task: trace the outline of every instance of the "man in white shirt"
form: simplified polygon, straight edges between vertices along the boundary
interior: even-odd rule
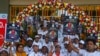
[[[77,48],[79,48],[79,38],[74,38],[73,41],[73,45]]]
[[[79,49],[84,49],[85,45],[84,47],[85,43],[84,40],[80,40],[79,43]]]
[[[38,34],[44,35],[45,36],[48,32],[47,27],[42,27],[42,28],[38,30]]]
[[[51,43],[49,39],[50,39],[49,36],[46,36],[43,42],[43,46],[45,46],[49,49],[50,49]]]
[[[63,28],[62,24],[59,23],[58,28],[58,42],[62,42],[63,40]]]
[[[67,51],[64,52],[66,56],[78,56],[78,54],[74,51],[73,50],[69,43],[66,45],[66,49],[65,50]]]
[[[40,36],[38,35],[35,36],[35,41],[34,39],[33,44],[35,43],[39,44],[39,49],[43,48],[42,47],[42,43],[38,40],[40,40]]]
[[[27,44],[24,48],[24,50],[27,54],[28,56],[29,54],[29,53],[33,51],[32,47],[33,39],[31,38],[27,38]]]
[[[29,56],[42,56],[42,55],[39,51],[39,44],[37,43],[33,43],[33,47],[32,45],[33,49],[33,52],[30,53]]]
[[[95,48],[96,43],[95,39],[87,39],[86,42],[86,50],[79,49],[75,48],[74,47],[70,42],[70,44],[74,51],[76,52],[81,56],[100,56],[100,52],[96,51]]]

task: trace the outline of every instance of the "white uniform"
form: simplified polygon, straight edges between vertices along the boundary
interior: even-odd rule
[[[38,30],[38,34],[45,35],[48,33],[48,30],[44,31],[40,29]]]
[[[77,43],[73,43],[74,47],[79,48],[79,44],[78,43],[76,44]]]
[[[33,44],[38,44],[40,50],[42,47],[42,43],[38,41],[39,42],[35,42],[34,40]]]
[[[92,52],[89,52],[85,50],[81,50],[81,48],[79,51],[79,55],[82,56],[100,56],[100,52],[96,51]]]
[[[62,42],[63,40],[63,26],[61,24],[61,27],[58,31],[58,42]]]
[[[36,52],[32,52],[27,56],[41,56],[43,55],[39,52],[35,53]]]
[[[65,56],[79,56],[76,52],[72,51],[70,53],[67,51],[65,51]]]
[[[29,54],[29,53],[33,51],[33,48],[31,47],[25,46],[24,48],[24,52],[25,51],[28,56]]]
[[[43,23],[44,27],[47,27],[47,20],[44,20],[44,25]]]
[[[49,54],[43,54],[42,52],[42,56],[47,56]]]
[[[52,42],[49,42],[47,43],[44,41],[42,46],[46,46],[50,51],[50,48],[52,44]]]

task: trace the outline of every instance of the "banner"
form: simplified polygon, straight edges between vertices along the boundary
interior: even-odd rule
[[[17,42],[15,41],[19,40],[20,29],[19,25],[18,25],[14,23],[12,23],[10,24],[7,25],[7,30],[6,37],[7,35],[6,40],[6,41],[11,42]]]
[[[0,14],[0,46],[1,48],[3,44],[6,36],[4,35],[6,35],[6,31],[7,19],[7,14]]]

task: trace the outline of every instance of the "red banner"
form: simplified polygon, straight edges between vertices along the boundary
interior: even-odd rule
[[[0,14],[0,46],[1,48],[3,44],[5,39],[6,34],[4,33],[6,33],[6,29],[7,19],[7,14]]]

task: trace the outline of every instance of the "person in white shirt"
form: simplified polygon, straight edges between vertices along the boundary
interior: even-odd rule
[[[65,56],[78,56],[78,54],[74,51],[73,50],[69,43],[66,45],[66,49],[64,50],[67,50],[63,53],[65,53]]]
[[[67,35],[63,35],[64,39],[63,37],[63,43],[68,42],[69,36]]]
[[[39,44],[35,43],[31,46],[33,47],[33,52],[32,52],[27,56],[42,56],[41,52],[39,52]]]
[[[58,43],[55,47],[55,51],[53,52],[52,56],[65,56],[65,54],[61,52],[61,47]]]
[[[63,41],[63,28],[62,24],[59,23],[58,28],[58,41],[61,42]]]
[[[11,50],[13,54],[14,53],[16,52],[16,43],[15,42],[11,42],[10,47],[9,45],[7,49],[9,53],[10,49]]]
[[[24,50],[27,54],[28,56],[29,54],[29,53],[33,51],[32,47],[33,39],[31,38],[27,38],[27,44],[24,48]]]
[[[44,40],[44,36],[43,36],[40,34],[38,34],[40,38],[39,41],[40,42],[43,44]]]
[[[77,48],[79,48],[79,39],[78,38],[74,38],[73,41],[73,45]]]
[[[45,36],[48,32],[47,27],[45,27],[41,26],[43,27],[39,28],[37,32],[39,33],[37,34],[41,34],[43,36],[44,35]]]
[[[47,27],[47,20],[45,18],[43,23],[44,27]]]
[[[43,48],[42,47],[42,43],[38,40],[40,40],[40,36],[38,35],[36,35],[34,40],[33,43],[34,44],[35,43],[39,44],[39,49]]]
[[[49,36],[45,36],[43,44],[43,46],[45,46],[49,49],[50,49],[51,43],[49,39],[50,39]]]
[[[68,51],[67,50],[68,41],[63,42],[65,43],[60,44],[62,49],[63,54],[64,53]]]
[[[48,31],[47,27],[42,27],[42,32],[41,30],[42,34],[43,35],[45,36],[48,32]]]
[[[80,40],[79,43],[79,49],[84,49],[86,47],[84,46],[85,44],[84,40]]]
[[[73,50],[79,54],[79,56],[100,56],[100,52],[96,51],[95,48],[96,43],[95,39],[87,39],[86,42],[86,50],[78,49],[73,46],[71,42],[70,44]]]

